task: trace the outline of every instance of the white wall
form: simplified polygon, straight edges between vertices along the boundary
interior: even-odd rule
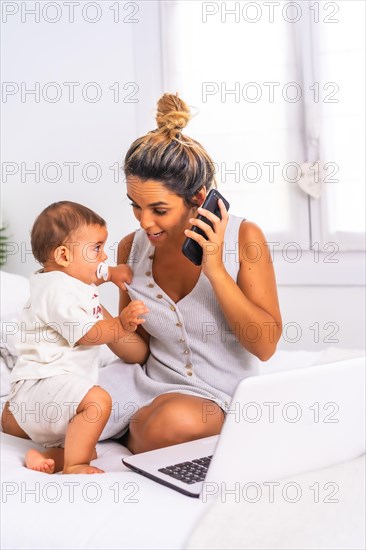
[[[81,202],[95,210],[107,220],[109,229],[109,252],[111,264],[115,259],[116,245],[120,238],[137,226],[126,198],[122,172],[118,178],[111,167],[121,163],[128,146],[137,136],[154,127],[153,115],[155,103],[162,91],[161,61],[158,1],[139,2],[81,2],[74,9],[73,17],[64,2],[58,2],[59,10],[51,7],[44,11],[44,6],[57,3],[15,2],[2,2],[3,57],[2,62],[3,96],[2,111],[2,213],[7,224],[12,246],[6,269],[27,276],[38,267],[30,254],[29,230],[37,214],[51,202],[66,199]],[[280,300],[286,332],[279,346],[286,349],[321,349],[330,346],[362,348],[365,344],[364,291],[359,278],[356,286],[343,286],[342,279],[348,265],[341,262],[337,277],[326,277],[322,282],[315,273],[316,265],[307,265],[292,274],[293,264],[277,266]],[[101,293],[106,307],[115,313],[117,305],[117,291],[106,284]],[[37,3],[40,7],[39,20],[26,10],[33,9]],[[67,163],[77,163],[73,182]],[[34,169],[39,162],[40,180],[27,170]],[[24,92],[39,86],[39,97]],[[71,83],[79,83],[74,88],[74,101],[70,100]],[[102,94],[99,101],[92,102],[96,91]],[[60,99],[53,101],[55,93],[61,93]],[[115,102],[117,86],[120,95]]]
[[[278,290],[284,327],[283,336],[279,344],[279,349],[294,350],[298,349],[317,350],[322,350],[329,347],[365,349],[365,287],[333,286],[279,286]]]
[[[299,255],[298,261],[294,262],[293,251],[285,262],[283,253],[273,253],[273,263],[275,269],[284,328],[283,337],[279,344],[280,349],[299,349],[320,350],[330,347],[365,349],[365,270],[364,266],[365,256],[360,253],[340,252],[329,254],[319,254],[315,251],[302,251]]]
[[[2,72],[2,212],[10,238],[7,271],[28,275],[38,267],[32,258],[30,250],[29,231],[37,214],[51,202],[62,200],[81,202],[98,212],[108,222],[109,236],[107,251],[111,262],[115,261],[116,246],[121,237],[138,226],[126,198],[122,171],[118,169],[129,146],[136,137],[154,126],[153,107],[161,92],[159,28],[156,2],[137,3],[133,2],[81,2],[71,11],[64,2],[2,2],[2,36],[3,49]],[[113,309],[116,301],[114,292],[103,289],[109,307]],[[73,177],[71,163],[76,163]],[[36,94],[26,93],[36,89]]]

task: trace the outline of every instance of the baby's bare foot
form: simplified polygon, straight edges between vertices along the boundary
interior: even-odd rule
[[[63,474],[96,474],[105,473],[104,471],[94,466],[92,466],[88,464],[81,464],[79,465],[75,465],[67,467],[64,467]]]
[[[25,460],[25,464],[27,468],[37,471],[50,474],[54,473],[55,466],[55,462],[52,458],[48,458],[45,453],[43,453],[35,449],[30,449],[26,454]]]

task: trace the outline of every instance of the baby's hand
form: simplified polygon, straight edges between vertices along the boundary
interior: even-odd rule
[[[132,270],[128,265],[124,264],[119,264],[114,267],[109,266],[109,280],[111,281],[122,290],[126,290],[124,283],[130,284],[132,280]]]
[[[128,332],[132,332],[136,330],[139,325],[145,322],[145,319],[138,317],[138,316],[148,312],[149,310],[142,301],[138,300],[133,300],[124,308],[120,314],[120,317],[123,328]]]

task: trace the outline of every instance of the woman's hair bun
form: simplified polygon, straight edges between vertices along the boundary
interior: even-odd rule
[[[185,102],[177,96],[179,94],[173,94],[165,93],[159,100],[157,104],[157,109],[156,120],[158,128],[162,133],[168,134],[171,139],[175,138],[188,123],[192,116],[189,108]]]

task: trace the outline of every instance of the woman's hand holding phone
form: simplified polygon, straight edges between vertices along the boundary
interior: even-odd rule
[[[224,238],[226,228],[228,221],[228,213],[229,203],[221,196],[217,190],[212,190],[207,197],[205,202],[202,207],[198,208],[198,216],[189,220],[193,227],[189,230],[185,231],[187,238],[183,246],[183,253],[192,261],[197,265],[202,265],[202,269],[208,278],[214,275],[217,275],[218,271],[224,267],[222,259]],[[205,208],[207,205],[209,209]]]

